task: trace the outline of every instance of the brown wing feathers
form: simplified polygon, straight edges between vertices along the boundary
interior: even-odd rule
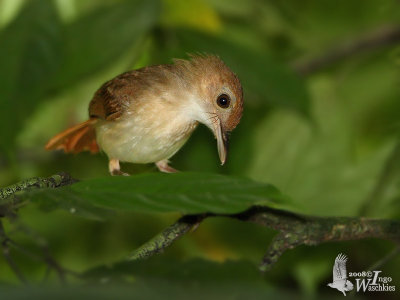
[[[131,72],[126,72],[107,82],[96,92],[92,100],[89,105],[89,114],[91,118],[98,118],[110,121],[116,120],[121,117],[126,108],[129,101],[129,98],[134,90],[132,83],[133,82],[132,78],[135,73],[135,71]]]

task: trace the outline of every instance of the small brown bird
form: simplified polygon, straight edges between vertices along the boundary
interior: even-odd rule
[[[143,163],[155,163],[159,170],[165,172],[177,172],[167,164],[170,158],[183,146],[199,123],[203,123],[212,130],[217,140],[218,152],[222,165],[227,159],[228,132],[232,131],[240,121],[243,109],[243,93],[239,78],[215,55],[197,55],[188,60],[177,59],[171,64],[150,66],[124,73],[103,84],[95,94],[89,105],[89,120],[64,131],[52,138],[45,147],[47,150],[62,149],[67,153],[76,153],[87,150],[95,153],[101,149],[109,156],[109,170],[112,175],[128,175],[120,170],[120,162]]]

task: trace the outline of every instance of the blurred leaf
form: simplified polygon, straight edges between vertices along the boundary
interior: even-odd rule
[[[92,280],[96,283],[101,282],[107,286],[113,286],[115,283],[126,282],[132,283],[140,286],[149,284],[163,290],[169,294],[166,288],[177,287],[180,291],[182,296],[190,292],[190,298],[196,298],[197,294],[201,299],[209,298],[224,299],[266,299],[270,298],[277,299],[298,299],[295,294],[272,287],[269,282],[264,279],[263,274],[259,272],[256,265],[246,261],[226,261],[222,263],[213,262],[199,259],[195,259],[183,262],[174,259],[159,257],[133,262],[123,261],[110,265],[94,268],[84,273],[83,277]],[[320,295],[319,299],[324,299]]]
[[[244,87],[245,101],[251,102],[258,98],[259,102],[264,101],[275,106],[281,106],[293,109],[304,115],[309,116],[309,96],[303,80],[286,66],[276,61],[266,53],[262,53],[245,48],[240,45],[224,39],[224,37],[204,34],[196,31],[184,30],[176,30],[171,34],[170,41],[166,46],[163,56],[167,58],[176,57],[185,57],[187,53],[193,53],[204,52],[219,55],[233,71],[237,73],[242,82]]]
[[[101,7],[83,16],[70,24],[66,28],[66,38],[63,50],[64,60],[62,66],[54,80],[54,84],[53,88],[65,88],[74,83],[78,82],[84,77],[92,74],[111,64],[125,52],[139,46],[146,33],[154,26],[157,21],[159,10],[159,0],[124,0],[111,5]],[[133,57],[139,53],[132,53]]]
[[[355,215],[369,194],[373,217],[400,216],[400,191],[397,154],[388,159],[395,145],[400,123],[399,45],[369,52],[368,45],[360,53],[307,78],[305,83],[284,64],[299,58],[312,59],[335,47],[383,26],[399,24],[399,0],[330,1],[326,0],[295,1],[225,0],[164,0],[162,15],[158,18],[159,3],[155,0],[109,0],[89,1],[67,0],[0,0],[0,67],[0,149],[15,155],[18,166],[8,164],[0,154],[0,181],[10,183],[14,176],[27,177],[52,174],[62,169],[83,178],[106,175],[105,156],[49,154],[43,151],[42,144],[51,134],[86,116],[88,100],[101,83],[132,66],[139,67],[155,62],[170,62],[172,57],[185,57],[187,52],[205,51],[220,55],[242,80],[245,94],[245,112],[239,127],[234,131],[227,165],[219,167],[215,141],[205,127],[196,131],[187,145],[174,158],[174,165],[183,170],[232,173],[271,183],[294,197],[305,213],[323,215]],[[323,299],[328,295],[343,299],[343,295],[325,285],[331,278],[332,259],[340,252],[349,254],[351,270],[362,270],[383,258],[394,245],[373,240],[338,243],[311,248],[301,247],[284,255],[273,271],[260,277],[255,266],[240,261],[217,264],[207,261],[179,261],[169,257],[187,258],[201,256],[222,260],[228,257],[251,257],[256,264],[273,232],[256,225],[223,218],[210,218],[194,233],[176,243],[166,255],[138,263],[122,262],[110,267],[97,268],[84,279],[70,278],[83,286],[52,287],[41,285],[35,290],[34,284],[42,281],[45,268],[41,261],[35,262],[13,248],[10,253],[16,264],[32,285],[28,287],[15,286],[12,290],[4,287],[19,281],[0,254],[0,299],[103,299],[144,298],[203,299],[284,298]],[[259,200],[275,207],[286,207],[286,202],[272,197],[268,188],[258,192],[240,179],[224,178],[221,185],[202,184],[215,176],[179,174],[164,178],[162,174],[149,174],[142,177],[92,179],[87,192],[85,181],[69,188],[17,195],[14,200],[30,204],[16,211],[19,217],[10,222],[3,217],[6,232],[17,245],[39,254],[35,239],[20,230],[31,229],[46,240],[52,255],[60,265],[76,271],[111,262],[137,247],[175,220],[178,213],[159,214],[154,211],[242,210]],[[398,279],[400,256],[383,266],[382,272]],[[28,135],[21,135],[21,126],[36,136],[30,143],[12,144],[17,134],[25,143]],[[70,218],[70,214],[93,218],[115,215],[104,222],[94,222],[79,218]],[[133,174],[154,167],[130,164],[125,166]],[[306,115],[311,110],[314,127],[287,107]],[[373,190],[380,174],[384,185],[376,197]],[[60,24],[52,3],[57,3],[64,22]],[[58,280],[53,271],[48,278],[49,283]],[[21,12],[12,8],[19,4],[23,4]],[[378,296],[390,299],[393,295],[389,293]],[[33,199],[38,205],[30,203],[24,199]],[[313,98],[309,104],[308,88]],[[32,119],[32,112],[42,116]],[[193,202],[182,201],[181,195]]]
[[[400,178],[400,141],[397,142],[392,151],[388,156],[377,179],[375,184],[371,190],[369,195],[367,196],[362,204],[359,214],[362,216],[372,217],[387,214],[387,217],[392,217],[398,215],[400,212],[396,204],[400,190],[399,188]],[[386,209],[390,206],[390,210]]]
[[[353,119],[349,112],[336,98],[336,85],[328,78],[322,76],[313,80],[314,106],[314,118],[318,127],[312,127],[297,115],[284,111],[275,111],[253,129],[254,134],[252,144],[255,151],[248,161],[247,176],[262,181],[270,182],[283,189],[290,195],[295,195],[296,200],[302,207],[302,212],[308,214],[353,216],[358,214],[360,206],[371,189],[371,184],[380,172],[381,166],[392,147],[392,141],[380,144],[374,150],[360,157],[355,157],[354,149],[355,145],[354,128],[351,124]]]
[[[228,261],[223,263],[219,263],[198,259],[182,262],[172,259],[161,258],[157,257],[142,261],[137,261],[133,262],[123,261],[110,266],[97,267],[85,273],[83,277],[99,282],[107,282],[107,285],[112,285],[118,282],[132,282],[133,277],[135,283],[139,285],[146,285],[150,284],[167,292],[167,287],[171,287],[178,288],[182,296],[186,294],[192,298],[197,296],[201,299],[212,297],[210,299],[240,299],[245,297],[252,299],[266,299],[266,297],[271,297],[279,299],[292,299],[293,295],[286,294],[271,288],[270,284],[265,281],[255,265],[245,261]]]
[[[140,0],[126,1],[100,8],[78,19],[70,24],[62,26],[52,1],[42,0],[33,0],[28,2],[16,19],[0,34],[0,64],[2,68],[0,75],[0,88],[2,92],[0,100],[0,110],[3,114],[2,119],[0,149],[4,151],[13,146],[15,137],[27,118],[40,101],[49,93],[59,92],[60,88],[69,88],[71,84],[79,82],[86,76],[90,75],[113,63],[117,58],[128,50],[132,50],[134,45],[138,46],[144,35],[155,23],[157,19],[159,6],[156,0],[148,1]],[[6,126],[12,122],[14,126]]]
[[[306,6],[300,1],[274,1],[273,5],[280,9],[282,15],[291,26],[287,28],[287,33],[292,34],[292,39],[306,56],[313,56],[324,51],[328,48],[335,46],[338,42],[348,38],[353,39],[359,35],[363,34],[372,28],[376,28],[384,24],[398,23],[400,15],[399,5],[397,0],[382,0],[378,2],[374,0],[355,1],[341,0],[334,1],[326,0],[318,0],[316,1],[309,1]],[[357,17],[354,17],[354,12],[357,12]]]
[[[251,17],[254,9],[260,1],[254,0],[245,1],[237,0],[204,0],[211,5],[219,12],[224,15],[237,18],[244,17]]]
[[[199,260],[184,262],[168,259],[153,259],[140,262],[122,262],[110,267],[98,268],[86,273],[85,277],[95,279],[95,283],[86,285],[82,288],[68,286],[68,288],[44,288],[36,289],[30,288],[14,290],[0,287],[0,292],[5,299],[74,299],[166,299],[195,299],[257,299],[264,300],[269,298],[274,299],[301,299],[299,295],[287,291],[274,288],[264,280],[262,276],[255,266],[247,262],[242,261],[221,263]]]
[[[29,1],[12,23],[7,26],[0,34],[0,63],[1,67],[0,76],[0,88],[1,92],[0,99],[0,151],[4,151],[12,146],[17,132],[23,125],[26,119],[42,97],[43,93],[48,85],[49,80],[53,77],[60,64],[60,42],[62,31],[59,19],[52,1],[40,0]]]
[[[323,259],[319,259],[307,260],[305,259],[297,264],[293,269],[294,277],[295,277],[304,293],[310,297],[317,295],[317,289],[325,275],[330,271],[332,267],[332,263],[325,258]]]
[[[24,3],[25,0],[0,0],[0,27],[3,27],[9,23],[14,18],[21,8],[21,7]]]
[[[109,177],[85,180],[69,186],[55,189],[46,189],[26,192],[20,195],[20,199],[30,199],[48,208],[53,208],[57,207],[78,214],[83,210],[85,212],[90,211],[94,214],[103,209],[146,212],[178,212],[186,214],[193,214],[209,212],[220,213],[238,213],[253,205],[265,205],[276,208],[286,207],[285,198],[276,188],[271,185],[257,182],[243,178],[239,178],[210,174],[182,173],[172,174],[151,173],[128,177]]]
[[[389,54],[387,50],[383,50],[369,55],[367,60],[360,57],[353,59],[350,66],[346,68],[340,69],[335,72],[340,79],[339,83],[341,88],[337,90],[337,100],[347,111],[352,116],[349,120],[355,133],[360,136],[360,142],[359,151],[368,151],[373,147],[390,137],[397,137],[400,130],[400,84],[399,86],[400,71],[399,66],[395,65],[394,61],[381,59]]]
[[[206,2],[202,0],[193,0],[189,1],[183,0],[163,0],[164,8],[162,21],[163,25],[170,26],[184,26],[190,28],[196,28],[203,31],[208,31],[215,32],[220,30],[222,25],[219,17],[211,6]]]
[[[182,284],[199,281],[210,284],[216,283],[216,279],[222,280],[218,284],[222,282],[237,282],[254,284],[258,284],[262,283],[262,277],[256,265],[245,261],[228,261],[224,263],[218,263],[199,259],[195,259],[185,262],[180,262],[173,258],[153,257],[146,260],[132,261],[120,261],[112,264],[96,267],[85,272],[83,276],[91,280],[97,281],[107,277],[109,283],[122,282],[129,279],[133,276],[142,278],[159,279],[167,278],[172,281],[178,281]]]

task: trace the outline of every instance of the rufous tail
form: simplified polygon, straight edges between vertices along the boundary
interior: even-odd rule
[[[58,134],[48,141],[45,147],[46,150],[50,150],[63,149],[67,153],[78,153],[84,151],[89,151],[95,153],[99,151],[99,148],[96,142],[96,138],[94,126],[98,119],[90,119],[77,125],[62,132]]]

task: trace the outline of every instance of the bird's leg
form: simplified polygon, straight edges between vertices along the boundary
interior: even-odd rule
[[[157,167],[161,172],[170,173],[175,173],[179,171],[175,169],[168,165],[169,161],[166,159],[164,160],[162,160],[155,163]]]
[[[129,174],[127,173],[125,173],[120,170],[120,166],[119,161],[118,159],[110,159],[109,162],[109,171],[112,176],[122,175],[123,176],[129,176]]]

